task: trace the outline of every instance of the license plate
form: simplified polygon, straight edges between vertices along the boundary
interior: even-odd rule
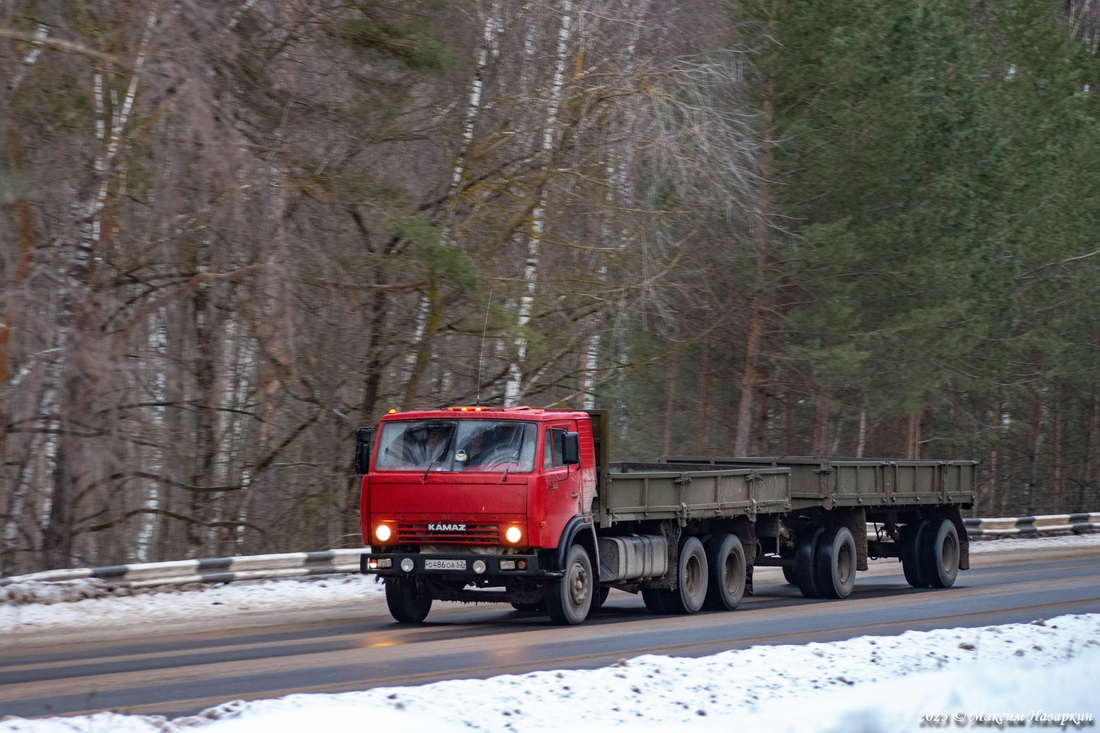
[[[462,571],[466,570],[466,561],[453,559],[425,559],[425,570],[457,570]]]

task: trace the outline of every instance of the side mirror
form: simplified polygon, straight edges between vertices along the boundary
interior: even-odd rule
[[[371,443],[373,431],[371,428],[357,428],[355,432],[356,443],[355,448],[355,469],[358,474],[363,475],[367,473],[369,469],[371,450]]]
[[[567,432],[562,434],[562,440],[561,453],[564,465],[580,465],[580,450],[579,433],[575,432]]]

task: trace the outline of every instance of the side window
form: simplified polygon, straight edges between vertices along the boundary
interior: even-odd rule
[[[562,428],[549,428],[545,434],[544,468],[549,469],[561,467],[565,466],[561,451],[562,443],[566,430]]]

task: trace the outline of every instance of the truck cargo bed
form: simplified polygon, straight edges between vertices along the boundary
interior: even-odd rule
[[[974,498],[977,462],[953,460],[876,460],[843,458],[783,457],[703,457],[689,456],[662,459],[661,463],[671,466],[698,466],[781,467],[791,470],[791,492],[793,508],[848,506],[878,507],[900,505],[972,504]]]
[[[791,470],[785,467],[736,467],[704,464],[671,466],[658,463],[611,462],[602,476],[593,512],[601,526],[610,526],[616,522],[670,519],[703,519],[717,517],[747,516],[753,519],[759,513],[775,513],[789,511],[791,507]]]

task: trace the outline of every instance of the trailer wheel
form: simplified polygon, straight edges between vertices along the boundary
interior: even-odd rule
[[[798,584],[797,576],[795,568],[792,562],[792,564],[781,566],[783,577],[788,584],[794,585]]]
[[[807,598],[818,598],[822,597],[817,584],[816,571],[816,559],[820,545],[820,539],[825,530],[821,527],[815,527],[812,532],[804,533],[798,537],[795,554],[795,564],[794,571],[798,585],[802,595]]]
[[[824,529],[819,538],[814,559],[814,577],[816,590],[822,598],[842,599],[849,596],[854,586],[856,576],[857,554],[855,542],[850,530],[841,526],[832,526]]]
[[[960,544],[958,534],[953,522],[947,519],[929,520],[922,537],[923,543],[918,558],[921,569],[921,577],[930,586],[936,588],[946,588],[953,585],[958,574],[960,555]]]
[[[899,553],[906,581],[914,588],[924,588],[931,585],[931,580],[925,574],[925,564],[921,560],[924,538],[928,532],[930,520],[921,520],[917,522],[906,524],[901,528]]]
[[[515,610],[526,613],[546,613],[546,608],[545,604],[543,601],[527,603],[510,603]]]
[[[746,584],[746,563],[744,549],[739,537],[732,534],[709,536],[704,544],[709,573],[708,584],[704,606],[707,610],[735,610],[740,603],[744,595]]]
[[[572,545],[567,552],[563,578],[547,583],[546,592],[546,609],[552,622],[559,625],[576,625],[583,622],[591,609],[595,587],[591,561],[586,550],[581,545]]]
[[[429,613],[433,599],[429,594],[417,588],[414,580],[397,577],[387,578],[385,585],[385,593],[388,608],[393,618],[400,623],[413,624],[420,624]]]

